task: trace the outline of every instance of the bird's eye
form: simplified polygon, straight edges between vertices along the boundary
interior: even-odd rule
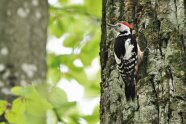
[[[119,24],[118,27],[121,27],[121,24]]]

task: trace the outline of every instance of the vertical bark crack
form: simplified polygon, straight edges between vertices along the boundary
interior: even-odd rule
[[[120,0],[120,4],[121,2],[119,9],[120,14],[119,17],[120,22],[121,21],[125,20],[125,10],[124,12],[125,3],[124,5],[125,0]]]
[[[186,55],[186,49],[184,41],[184,35],[182,34],[180,35],[181,45],[182,43],[181,47],[183,48],[183,51]]]
[[[174,87],[173,76],[172,71],[170,65],[169,65],[165,68],[168,69],[165,71],[167,71],[169,82],[168,80],[169,85],[169,89],[168,87],[169,93],[169,98],[171,102],[172,100],[173,95],[174,97],[174,92],[175,88]]]
[[[177,114],[179,114],[181,122],[181,124],[184,124],[184,119],[182,111],[181,111]]]
[[[178,19],[178,15],[176,14],[178,14],[177,9],[178,9],[177,6],[177,0],[174,0],[175,10],[176,21],[176,25],[179,31]]]
[[[159,118],[160,114],[159,116],[160,111],[159,113],[160,109],[159,111],[159,105],[158,94],[156,90],[154,79],[156,75],[154,74],[152,74],[150,78],[150,83],[151,81],[153,92],[153,96],[154,94],[155,98],[153,102],[156,107],[158,113],[156,114],[158,115],[157,118],[158,116],[157,120],[158,124],[159,124],[160,120],[159,122]]]
[[[186,0],[182,1],[184,2],[184,8],[185,18],[186,16]]]
[[[168,106],[168,123],[170,123],[172,113],[171,106],[170,108],[173,98],[175,89],[174,86],[173,77],[172,70],[169,64],[166,68],[166,72],[168,76],[168,80],[169,78],[168,83],[169,83],[168,88],[169,97]]]

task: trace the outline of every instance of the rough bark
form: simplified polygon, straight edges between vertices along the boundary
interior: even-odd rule
[[[102,37],[100,45],[101,71],[102,80],[101,85],[100,119],[101,124],[176,124],[186,124],[186,50],[185,46],[186,36],[186,0],[103,0]],[[134,102],[126,102],[124,91],[124,85],[116,69],[116,65],[113,54],[113,45],[116,35],[115,31],[106,26],[106,23],[114,23],[125,20],[134,24],[137,40],[143,50],[149,43],[149,50],[145,51],[145,56],[138,79],[137,86],[137,96]]]
[[[15,0],[1,0],[0,3],[0,99],[4,99],[10,101],[12,100],[13,96],[10,90],[13,86],[24,86],[36,82],[41,82],[45,80],[46,74],[46,52],[45,48],[46,44],[47,32],[48,9],[47,7],[48,5],[47,0],[32,0],[28,1],[22,0],[17,1]]]

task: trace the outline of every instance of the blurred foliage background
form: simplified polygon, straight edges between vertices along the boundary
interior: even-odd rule
[[[101,9],[101,0],[58,0],[57,4],[50,4],[50,8],[49,13],[50,11],[49,30],[49,39],[52,39],[48,42],[59,42],[63,47],[62,52],[57,50],[53,50],[49,45],[48,60],[48,68],[49,66],[48,75],[48,81],[51,83],[55,82],[59,82],[61,79],[65,79],[69,81],[73,80],[77,81],[80,85],[84,87],[84,93],[83,97],[90,100],[99,97],[100,93],[99,82],[100,84],[100,69],[94,69],[99,67],[99,57],[98,59],[99,51],[99,45],[101,33],[100,31]],[[73,104],[68,101],[66,106],[64,106],[68,112],[64,112],[65,116],[64,120],[68,120],[71,124],[79,123],[81,118],[89,124],[96,124],[99,120],[99,105],[95,106],[93,113],[90,115],[85,115],[80,112],[76,111],[76,104]],[[60,40],[53,41],[55,38]],[[68,111],[71,110],[72,112]]]
[[[99,45],[101,33],[100,31],[101,9],[101,0],[49,0],[49,16],[48,39],[47,47],[48,55],[47,53],[48,71],[47,82],[27,87],[13,87],[12,92],[19,97],[10,105],[7,101],[0,100],[0,116],[4,116],[6,121],[0,119],[0,124],[14,123],[15,124],[94,124],[99,123],[99,100],[100,90],[99,86],[100,80],[99,53]],[[71,91],[71,95],[69,95],[69,88]],[[81,97],[78,96],[79,93]]]
[[[49,69],[48,73],[49,77],[49,81],[54,82],[58,82],[62,78],[66,78],[67,80],[74,79],[84,86],[87,89],[86,94],[91,95],[92,93],[99,94],[99,86],[100,76],[99,72],[95,75],[91,75],[87,74],[85,70],[91,66],[93,60],[98,59],[99,46],[100,38],[100,30],[101,8],[101,0],[82,0],[83,3],[79,4],[74,4],[68,0],[59,0],[60,6],[56,5],[50,5],[50,12],[49,31],[49,35],[52,35],[59,39],[61,44],[64,48],[68,48],[68,52],[65,53],[65,49],[61,49],[62,53],[54,52],[55,53],[50,52],[50,48],[49,47],[48,61],[48,65]],[[61,69],[59,69],[59,65],[61,65]],[[67,67],[69,69],[63,69]],[[53,42],[52,40],[48,42]],[[76,64],[76,62],[79,63],[80,64]],[[78,0],[73,0],[76,1]]]

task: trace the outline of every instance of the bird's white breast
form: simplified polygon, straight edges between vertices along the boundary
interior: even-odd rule
[[[131,39],[127,39],[125,42],[125,49],[126,51],[125,52],[124,59],[128,60],[133,54],[132,51],[134,47],[135,46],[131,45]]]

